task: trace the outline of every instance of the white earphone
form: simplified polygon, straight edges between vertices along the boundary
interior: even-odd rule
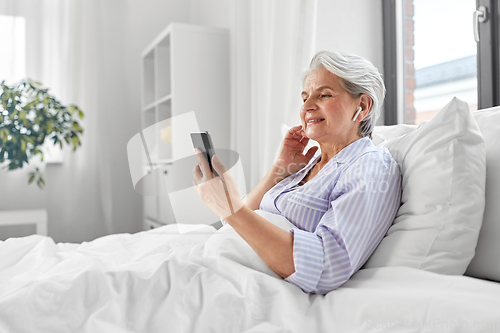
[[[362,110],[362,107],[360,106],[357,111],[355,115],[352,120],[353,121],[355,121],[359,114]]]

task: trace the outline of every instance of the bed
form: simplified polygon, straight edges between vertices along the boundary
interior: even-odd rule
[[[181,233],[176,224],[134,234],[115,234],[80,244],[56,243],[49,237],[37,235],[10,239],[0,243],[0,332],[470,332],[500,332],[500,245],[496,241],[500,235],[499,208],[496,203],[500,200],[500,140],[496,138],[500,125],[500,108],[470,112],[464,102],[454,99],[432,120],[418,127],[406,125],[377,127],[372,141],[389,149],[403,170],[403,195],[402,204],[394,223],[369,261],[340,288],[325,295],[310,295],[271,272],[228,224],[219,229],[202,223],[185,226]],[[286,230],[291,225],[283,217],[262,211],[256,212]]]

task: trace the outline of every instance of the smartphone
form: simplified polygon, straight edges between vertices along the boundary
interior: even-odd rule
[[[215,154],[211,137],[208,131],[203,132],[192,132],[190,133],[192,141],[194,148],[199,149],[207,160],[211,170],[216,177],[219,176],[213,167],[212,162],[212,158]]]

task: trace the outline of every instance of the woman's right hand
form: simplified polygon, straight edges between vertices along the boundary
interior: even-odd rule
[[[277,176],[281,177],[283,179],[303,168],[311,159],[319,148],[317,147],[313,147],[309,149],[305,155],[304,150],[308,143],[309,139],[303,130],[302,125],[297,125],[299,126],[292,127],[286,134],[282,143],[279,155],[275,164],[276,168],[275,172]]]
[[[304,132],[301,125],[292,128],[287,132],[281,146],[279,155],[277,160],[257,186],[246,196],[245,205],[254,210],[259,209],[263,196],[275,185],[285,178],[303,168],[311,159],[319,148],[313,146],[304,156],[303,152],[309,141],[309,139]]]

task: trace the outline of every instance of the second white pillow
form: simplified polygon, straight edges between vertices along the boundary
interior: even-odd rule
[[[399,163],[402,173],[402,203],[395,220],[385,237],[364,267],[404,266],[446,274],[462,275],[473,257],[482,221],[485,202],[485,145],[476,123],[466,103],[455,98],[431,120],[423,123],[419,127],[404,125],[376,127],[374,133],[374,142],[388,148],[395,160]]]

